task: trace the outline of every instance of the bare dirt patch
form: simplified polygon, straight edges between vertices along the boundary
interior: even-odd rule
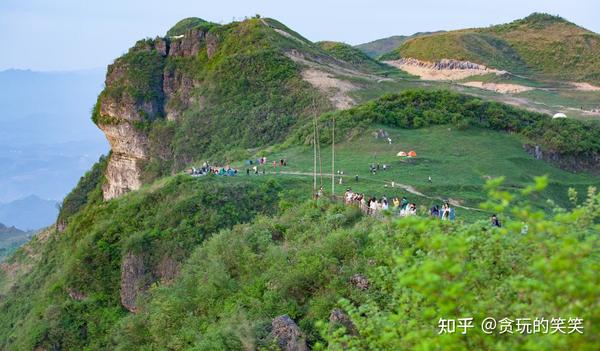
[[[535,88],[516,84],[504,83],[489,83],[483,82],[473,81],[471,82],[462,83],[462,85],[483,89],[492,91],[504,94],[514,94],[532,90]]]
[[[308,68],[303,71],[302,74],[303,79],[324,93],[334,105],[338,109],[346,109],[352,107],[356,102],[347,94],[351,91],[357,89],[352,83],[339,79],[324,71],[313,68]]]
[[[408,58],[391,61],[383,61],[387,64],[398,68],[411,74],[416,75],[425,80],[460,80],[477,75],[483,75],[492,73],[503,74],[506,72],[489,68],[485,66],[464,61],[449,60],[445,59],[438,62],[432,62],[424,61]]]
[[[600,87],[592,85],[588,83],[578,82],[574,82],[570,83],[578,90],[585,91],[600,91]]]

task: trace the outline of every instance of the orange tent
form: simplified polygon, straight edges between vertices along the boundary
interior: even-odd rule
[[[408,154],[409,157],[416,157],[417,155],[415,151],[411,150]]]

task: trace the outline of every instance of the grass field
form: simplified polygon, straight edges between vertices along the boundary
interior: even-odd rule
[[[548,198],[562,206],[569,207],[567,188],[572,187],[584,194],[589,185],[600,185],[600,178],[586,174],[575,174],[561,170],[543,161],[536,160],[523,151],[521,139],[514,135],[478,129],[462,131],[443,126],[414,130],[385,128],[392,140],[391,146],[385,140],[376,138],[371,134],[379,128],[373,126],[368,133],[336,146],[336,171],[344,171],[343,183],[339,186],[339,175],[335,178],[336,193],[341,195],[347,187],[370,196],[406,196],[424,209],[448,199],[468,208],[477,208],[487,197],[483,187],[487,179],[506,176],[505,187],[515,190],[532,183],[535,176],[549,175],[550,184],[541,196],[535,199],[535,205],[541,208],[548,208]],[[268,157],[267,176],[303,178],[306,191],[312,188],[313,156],[312,146],[305,146],[271,152],[257,153],[257,157],[264,154]],[[321,152],[324,188],[329,192],[331,188],[331,150],[329,146],[322,145]],[[458,215],[470,220],[489,217],[489,213],[457,207]],[[402,159],[395,155],[400,151],[416,150],[418,157],[410,159]],[[370,174],[369,167],[371,163],[387,164],[388,170]],[[289,161],[287,167],[273,167],[271,162],[283,158]],[[418,196],[401,187],[403,185],[409,186],[426,196]],[[236,163],[244,177],[247,166],[242,163]],[[397,187],[391,188],[392,180]],[[427,182],[430,175],[433,183]],[[318,186],[322,178],[318,176]],[[259,180],[264,178],[252,176]]]

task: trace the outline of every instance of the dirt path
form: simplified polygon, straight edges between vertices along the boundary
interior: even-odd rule
[[[481,209],[469,207],[460,204],[459,201],[450,198],[446,199],[439,197],[427,195],[420,192],[415,188],[413,186],[400,183],[393,181],[394,186],[402,189],[414,195],[434,200],[438,200],[443,202],[447,202],[456,207],[469,210],[478,211],[482,211]],[[312,177],[313,173],[306,172],[290,171],[281,171],[273,174],[282,174],[293,175],[308,176]],[[373,182],[378,182],[382,183],[387,184],[391,187],[392,181],[376,180],[377,179],[366,178],[362,178]],[[351,177],[347,175],[341,176],[345,178]],[[340,177],[340,174],[335,176]]]

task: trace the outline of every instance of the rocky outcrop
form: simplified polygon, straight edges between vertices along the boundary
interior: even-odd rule
[[[135,313],[137,311],[136,302],[139,296],[145,292],[149,285],[146,276],[146,269],[142,255],[130,252],[123,258],[121,269],[121,281],[120,296],[122,305],[130,311]]]
[[[161,38],[140,41],[123,57],[117,60],[109,67],[105,83],[106,87],[98,102],[98,116],[97,125],[103,131],[111,146],[111,153],[105,175],[107,181],[103,186],[103,196],[106,200],[118,197],[130,191],[139,189],[141,185],[142,165],[151,157],[147,133],[139,125],[149,122],[157,118],[178,119],[185,110],[194,102],[193,91],[197,84],[188,72],[178,70],[166,64],[170,58],[196,56],[205,46],[209,57],[215,54],[218,46],[218,36],[196,29],[190,29],[183,36],[175,38]],[[140,52],[152,59],[143,57],[139,60],[128,60],[128,55],[135,55]]]
[[[85,299],[87,296],[86,294],[82,292],[72,288],[68,288],[67,291],[70,297],[71,298],[77,301],[81,301]]]
[[[367,290],[369,287],[369,282],[368,278],[361,274],[356,274],[351,277],[350,282],[357,288],[361,290]]]
[[[468,61],[463,61],[451,59],[443,59],[433,62],[423,61],[413,58],[399,58],[401,59],[383,62],[426,80],[459,80],[476,75],[483,75],[493,73],[499,75],[504,74],[507,72],[487,67],[484,65],[475,63]]]
[[[176,120],[180,117],[182,112],[190,106],[194,101],[192,94],[194,87],[198,84],[192,78],[178,70],[165,70],[163,77],[163,90],[165,97],[166,103],[164,107],[165,117],[169,120]]]
[[[287,351],[307,351],[308,348],[299,328],[295,322],[287,315],[283,315],[275,318],[272,322],[272,335],[281,349]]]
[[[349,334],[356,335],[357,333],[356,327],[348,315],[341,310],[336,308],[331,311],[329,318],[330,323],[334,326],[343,326]]]
[[[168,56],[174,57],[193,56],[197,55],[200,50],[206,34],[204,31],[197,29],[192,29],[187,31],[183,37],[175,39],[171,41],[170,46],[168,53]]]
[[[155,269],[154,272],[155,277],[163,284],[170,285],[178,275],[180,271],[180,264],[170,256],[164,256],[159,263]]]
[[[103,195],[106,200],[118,197],[132,190],[140,189],[141,185],[141,171],[140,162],[148,158],[148,138],[145,133],[126,121],[117,124],[105,125],[99,124],[99,128],[104,132],[111,146],[112,152],[106,169],[105,176],[107,180],[103,185]]]
[[[403,65],[408,65],[439,70],[487,70],[488,68],[484,65],[479,64],[468,61],[463,61],[451,59],[442,59],[435,62],[422,61],[417,59],[411,58],[402,58],[396,61]]]
[[[143,254],[135,254],[129,251],[122,260],[121,269],[121,283],[120,292],[121,302],[123,306],[133,313],[137,312],[137,299],[141,296],[146,293],[151,284],[158,282],[162,284],[168,285],[172,283],[178,275],[180,271],[180,262],[168,255],[163,256],[156,264],[149,264],[147,263]]]
[[[573,172],[589,172],[596,175],[600,175],[600,154],[572,155],[559,153],[554,151],[544,150],[538,145],[524,144],[523,146],[524,150],[535,158],[541,160],[551,163],[562,169]]]
[[[207,46],[206,44],[207,50],[207,54],[208,58],[212,58],[216,52],[218,47],[219,40],[218,36],[212,33],[208,33],[206,36],[206,40]]]

